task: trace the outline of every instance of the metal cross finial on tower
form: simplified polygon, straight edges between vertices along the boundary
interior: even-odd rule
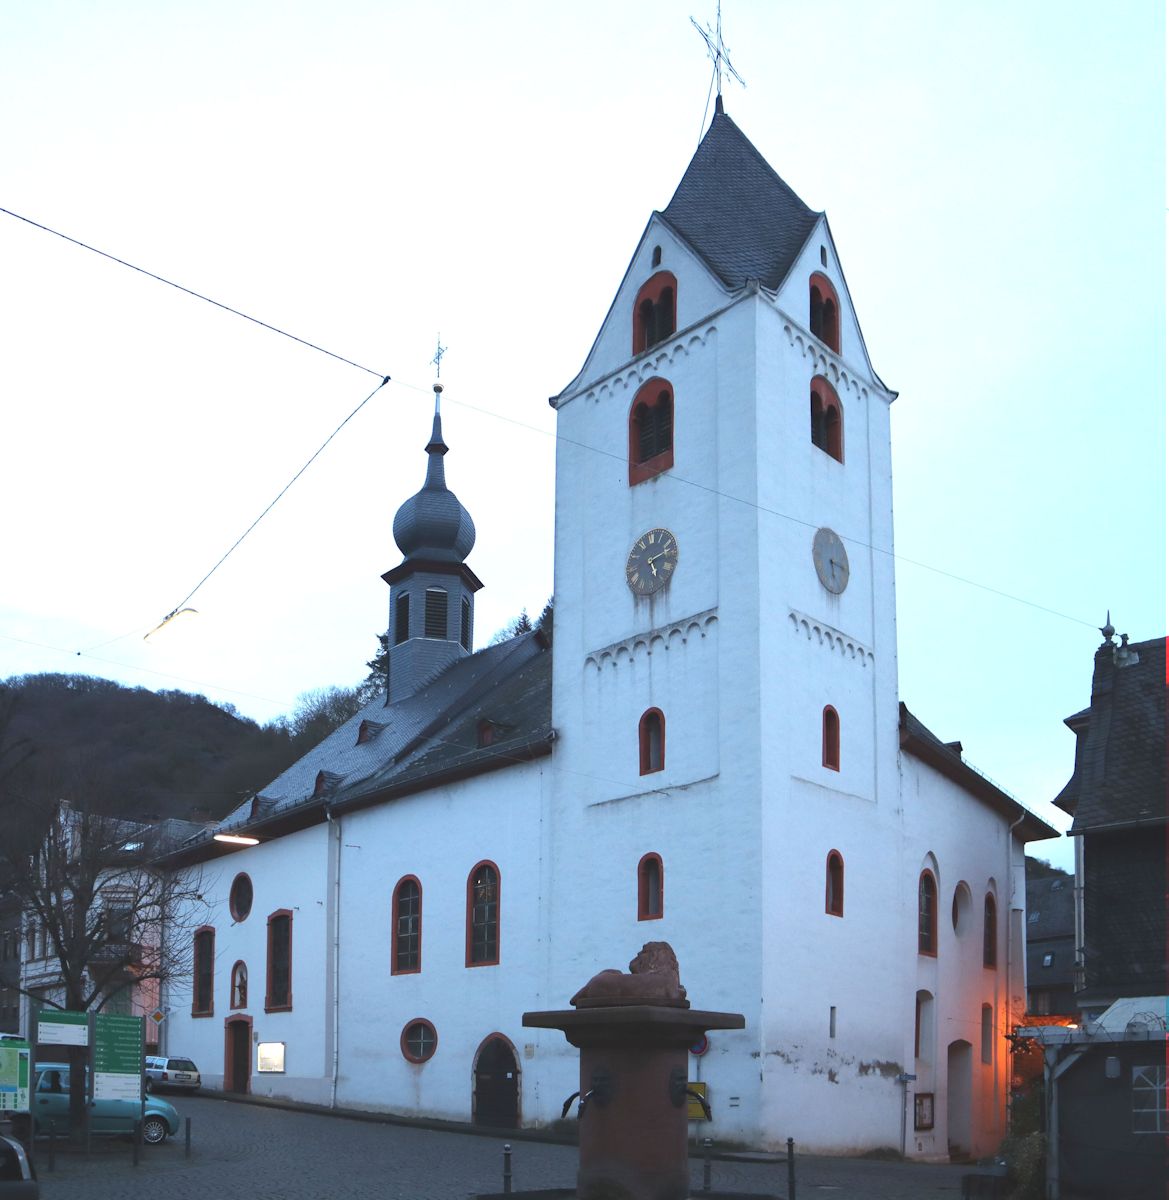
[[[701,35],[706,45],[708,54],[714,63],[714,72],[717,96],[721,98],[722,90],[722,74],[724,70],[745,88],[745,82],[731,63],[728,49],[723,41],[721,25],[721,0],[717,0],[716,9],[716,28],[711,30],[709,24],[704,28],[691,16],[691,22]]]
[[[436,353],[430,361],[436,368],[436,377],[441,377],[441,359],[448,349],[441,344],[441,335],[439,334],[436,339]]]

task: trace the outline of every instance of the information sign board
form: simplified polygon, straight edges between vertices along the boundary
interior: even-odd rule
[[[686,1098],[687,1104],[687,1121],[698,1121],[707,1119],[705,1113],[699,1100],[694,1096],[688,1094]],[[709,1096],[706,1082],[689,1081],[687,1085],[688,1089],[698,1093],[709,1102]]]
[[[37,1043],[43,1045],[64,1045],[87,1046],[89,1041],[88,1032],[89,1014],[46,1009],[37,1014]]]
[[[26,1042],[6,1040],[0,1043],[0,1112],[27,1112],[29,1108],[30,1048]]]
[[[99,1013],[94,1015],[93,1058],[93,1099],[141,1100],[143,1084],[143,1018],[139,1017]]]

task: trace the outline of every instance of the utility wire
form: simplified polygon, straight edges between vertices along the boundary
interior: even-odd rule
[[[178,283],[122,259],[71,236],[7,209],[0,208],[0,214],[8,215],[29,225],[58,237],[75,245],[205,302],[344,363],[378,377],[382,376],[383,372],[372,369],[277,327]]]

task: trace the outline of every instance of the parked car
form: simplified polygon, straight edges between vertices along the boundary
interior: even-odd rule
[[[13,1138],[0,1136],[0,1196],[5,1200],[39,1200],[40,1194],[34,1171],[21,1144]]]
[[[149,1144],[159,1144],[179,1131],[179,1115],[171,1104],[154,1096],[146,1096],[144,1106],[133,1100],[111,1099],[96,1099],[90,1102],[91,1132],[96,1135],[132,1135],[135,1122],[142,1119],[142,1140]],[[36,1120],[38,1135],[46,1135],[50,1132],[64,1134],[68,1131],[71,1077],[69,1064],[56,1062],[37,1062],[36,1067],[36,1084],[32,1096],[32,1107]],[[23,1140],[27,1139],[29,1117],[16,1113],[12,1119],[14,1133]]]
[[[174,1088],[193,1092],[198,1090],[201,1085],[201,1078],[198,1068],[190,1059],[179,1057],[157,1056],[145,1056],[145,1073],[147,1090]]]

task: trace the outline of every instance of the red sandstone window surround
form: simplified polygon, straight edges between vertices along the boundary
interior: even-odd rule
[[[642,715],[639,724],[639,746],[640,774],[644,775],[664,770],[665,732],[665,718],[660,709],[651,708]]]
[[[476,865],[468,876],[467,899],[466,967],[473,967],[499,964],[500,958],[500,876],[498,867],[488,860]]]
[[[811,380],[810,393],[810,429],[812,444],[843,464],[843,412],[840,400],[834,388],[823,376],[816,376]]]
[[[674,397],[671,384],[663,379],[654,377],[638,389],[630,409],[628,423],[629,485],[633,486],[656,476],[674,465],[673,443]]]
[[[238,961],[233,965],[231,973],[230,1004],[230,1009],[242,1009],[248,1006],[248,984],[246,964],[242,961]]]
[[[285,909],[274,912],[269,916],[267,926],[267,960],[265,1006],[265,1012],[288,1011],[292,1009],[292,911]]]
[[[835,288],[825,274],[817,271],[811,275],[809,282],[809,326],[811,333],[837,354],[840,354],[840,311],[839,302]]]
[[[931,871],[927,869],[921,873],[919,880],[918,907],[918,954],[937,957],[937,884]]]
[[[661,856],[655,853],[648,853],[639,860],[637,871],[638,893],[638,921],[660,919],[664,914],[664,873]]]
[[[196,1017],[208,1017],[214,1014],[214,963],[215,929],[210,926],[204,926],[195,931],[193,942],[193,979],[191,1016]]]
[[[826,888],[825,901],[826,913],[839,917],[843,917],[844,907],[844,864],[842,855],[837,850],[833,850],[828,853],[826,864]]]
[[[403,1055],[409,1061],[416,1064],[425,1062],[432,1057],[437,1048],[437,1033],[433,1024],[424,1018],[416,1018],[404,1027],[400,1039],[400,1044]]]
[[[840,722],[838,713],[833,706],[828,705],[823,709],[822,718],[822,764],[825,768],[840,771]]]
[[[393,892],[391,974],[418,973],[421,969],[421,945],[422,891],[420,881],[415,876],[407,876],[399,881]]]
[[[677,283],[673,273],[660,270],[642,285],[635,300],[633,314],[633,354],[637,355],[666,339],[676,331],[676,305]]]

